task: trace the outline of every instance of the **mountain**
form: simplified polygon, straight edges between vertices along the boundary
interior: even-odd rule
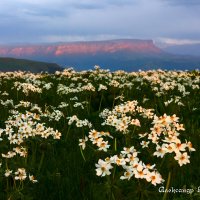
[[[187,55],[196,56],[200,56],[200,44],[185,44],[183,45],[173,45],[167,46],[162,48],[163,50],[169,53],[180,55]]]
[[[197,69],[200,65],[200,57],[184,56],[179,55],[175,55],[166,52],[160,48],[155,45],[152,40],[123,39],[117,40],[99,41],[77,42],[60,43],[50,44],[26,45],[0,46],[0,56],[6,56],[18,58],[23,58],[48,62],[56,63],[62,66],[68,66],[73,67],[77,70],[90,69],[95,65],[99,65],[103,68],[108,68],[114,70],[123,69],[129,71],[134,71],[140,69],[164,68],[165,69]]]
[[[0,55],[3,56],[9,55],[10,56],[15,56],[19,57],[24,56],[38,56],[42,53],[44,55],[53,55],[58,57],[60,56],[67,55],[71,55],[88,54],[95,55],[101,53],[114,53],[119,51],[123,51],[139,53],[160,53],[162,50],[158,48],[154,45],[152,40],[144,40],[128,39],[124,39],[122,40],[117,40],[99,41],[77,42],[73,42],[53,44],[30,45],[26,45],[6,46],[0,46]]]
[[[54,63],[39,62],[35,61],[27,60],[23,59],[7,58],[3,57],[5,58],[0,58],[0,72],[13,71],[17,71],[19,70],[24,71],[28,71],[36,73],[44,71],[43,72],[55,73],[53,72],[57,71],[60,71],[64,69],[60,67],[60,66]]]

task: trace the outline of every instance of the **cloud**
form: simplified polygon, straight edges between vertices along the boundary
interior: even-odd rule
[[[79,41],[94,41],[109,40],[122,38],[125,39],[130,39],[133,37],[129,35],[108,35],[103,34],[101,35],[70,35],[48,35],[40,39],[43,41],[49,43],[58,42],[62,42]]]
[[[155,40],[157,41],[156,42],[158,45],[165,46],[181,45],[197,44],[200,44],[200,38],[199,40],[189,39],[184,39],[168,38],[159,38]]]
[[[74,11],[76,12],[81,9],[85,10],[89,10],[104,9],[111,6],[121,7],[122,6],[133,5],[140,1],[138,0],[108,0],[110,1],[104,0],[100,0],[102,1],[96,0],[82,0],[78,1],[70,0],[20,0],[9,0],[5,1],[0,1],[0,11],[5,15],[10,15],[13,11],[14,13],[13,14],[21,15],[16,11],[31,10],[34,12],[29,12],[29,14],[35,14],[39,13],[40,15],[43,13],[51,15],[54,15],[54,10],[58,15],[59,13],[57,12],[64,13],[70,11]]]
[[[0,30],[0,43],[5,42],[9,42],[28,41],[35,42],[52,41],[87,40],[93,39],[97,40],[102,39],[114,39],[117,37],[124,38],[128,37],[146,39],[166,38],[193,39],[200,39],[200,28],[199,23],[200,13],[199,6],[186,6],[189,2],[185,0],[108,0],[81,0],[77,1],[71,0],[9,0],[5,1],[0,1]],[[198,4],[200,1],[190,0],[191,5]]]
[[[169,3],[170,5],[177,6],[200,6],[200,1],[198,0],[163,0]]]

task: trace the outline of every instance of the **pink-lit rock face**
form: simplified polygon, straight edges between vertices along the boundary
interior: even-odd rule
[[[146,53],[151,53],[158,54],[162,52],[160,49],[155,46],[151,40],[133,40],[129,39],[131,40],[112,40],[108,41],[88,42],[79,42],[67,43],[55,45],[33,45],[9,47],[0,47],[0,56],[10,56],[21,57],[25,56],[44,55],[53,55],[59,57],[59,56],[72,55],[81,55],[88,54],[95,55],[99,53],[107,53],[109,54],[117,52],[121,52]]]
[[[19,56],[28,55],[32,55],[36,53],[37,53],[37,49],[32,47],[19,47],[11,49],[10,54],[12,55]]]
[[[1,56],[5,56],[8,52],[9,51],[5,48],[0,48],[0,54]]]
[[[65,44],[57,46],[55,53],[55,55],[60,56],[58,55],[75,54],[89,54],[108,53],[112,53],[122,51],[126,51],[138,53],[148,53],[146,52],[155,53],[159,53],[162,51],[154,45],[152,41],[145,41],[135,42],[131,40],[123,41],[124,40],[120,41],[121,40],[117,41],[99,42],[93,42],[77,43]]]

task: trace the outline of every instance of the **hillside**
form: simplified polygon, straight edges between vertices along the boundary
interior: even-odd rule
[[[101,53],[113,53],[122,51],[138,53],[160,53],[163,51],[154,45],[152,40],[148,40],[126,39],[120,39],[118,40],[97,41],[77,42],[60,43],[50,44],[27,45],[0,46],[0,55],[3,56],[7,56],[7,55],[15,57],[19,57],[26,56],[24,57],[33,56],[38,56],[42,54],[44,56],[57,56],[57,57],[65,55],[76,55],[85,54],[95,55]]]
[[[179,55],[185,55],[200,56],[200,44],[185,44],[183,45],[172,45],[164,47],[162,49],[167,52]]]
[[[195,69],[200,67],[200,57],[190,56],[186,56],[168,53],[163,50],[159,48],[154,44],[152,40],[123,39],[122,39],[117,40],[100,41],[78,42],[59,43],[51,44],[26,45],[4,46],[0,46],[0,56],[11,57],[35,60],[46,62],[56,63],[64,67],[69,66],[73,67],[77,70],[90,69],[95,65],[99,65],[103,68],[108,68],[112,70],[123,69],[129,71],[134,71],[140,69],[155,69],[159,68],[166,69],[189,69],[187,70]]]
[[[46,72],[52,73],[58,70],[62,70],[62,68],[58,65],[54,63],[39,62],[30,60],[23,59],[7,58],[0,58],[0,70],[1,72],[12,71],[18,71],[18,70],[34,72],[36,72],[35,73],[44,71],[42,72],[48,71]]]

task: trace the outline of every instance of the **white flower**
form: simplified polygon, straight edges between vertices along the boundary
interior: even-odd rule
[[[112,157],[113,160],[115,164],[117,164],[119,167],[121,165],[122,166],[126,165],[126,161],[123,157],[119,156],[119,157],[116,155]]]
[[[123,176],[120,177],[121,180],[128,179],[129,181],[131,177],[132,177],[134,173],[132,171],[128,170],[126,171],[125,171]]]
[[[11,175],[12,171],[13,170],[6,169],[5,174],[3,174],[7,177]]]
[[[126,155],[127,154],[133,153],[136,152],[136,148],[135,150],[134,146],[133,146],[129,148],[125,147],[123,149],[125,150],[121,151],[121,153]]]
[[[174,149],[175,152],[178,153],[181,151],[185,151],[187,146],[185,143],[181,143],[179,142],[175,144],[173,143],[172,145]]]
[[[140,178],[141,179],[145,178],[147,173],[148,173],[148,169],[143,166],[141,162],[139,162],[135,170],[134,169],[135,178]]]
[[[101,176],[110,175],[111,173],[109,170],[113,168],[111,164],[100,159],[99,158],[98,164],[95,164],[96,168],[97,167],[96,171],[96,175],[99,176]]]
[[[136,152],[131,153],[127,155],[129,157],[125,160],[129,160],[127,161],[131,163],[129,164],[132,164],[139,161],[139,160],[138,156],[137,158],[138,152],[134,151]]]
[[[149,140],[148,142],[144,141],[143,141],[139,144],[141,144],[142,148],[144,148],[148,147],[149,144]]]
[[[188,154],[186,152],[182,154],[183,153],[178,152],[180,153],[177,153],[175,157],[173,158],[178,161],[179,165],[181,166],[185,164],[190,163],[190,159],[189,161],[190,156],[188,156]]]
[[[16,177],[15,175],[15,180],[21,180],[19,181],[25,180],[27,176],[26,173],[25,169],[23,168],[18,168],[18,169],[15,173]]]
[[[84,150],[86,146],[86,141],[88,141],[88,137],[86,135],[84,139],[79,139],[79,146]]]
[[[33,183],[34,183],[38,182],[33,175],[29,175],[29,180]]]
[[[110,145],[108,145],[108,141],[102,141],[104,140],[99,138],[98,142],[97,140],[97,145],[99,148],[99,150],[102,150],[106,152]]]
[[[196,151],[193,147],[191,142],[189,140],[186,144],[188,149],[189,149],[190,153],[192,151]]]
[[[53,138],[56,139],[60,139],[61,135],[61,134],[57,129],[54,133],[53,131]]]
[[[131,122],[131,124],[137,126],[141,126],[140,121],[137,119],[132,119]]]
[[[157,145],[156,149],[157,151],[153,153],[153,155],[159,157],[163,158],[166,152],[165,148],[158,145]]]
[[[89,133],[89,137],[91,141],[93,141],[99,137],[100,135],[100,133],[93,129],[93,131],[92,129]]]
[[[107,87],[101,84],[100,83],[98,90],[98,91],[103,90],[107,90]]]
[[[161,184],[163,181],[164,183],[164,181],[161,176],[158,172],[152,171],[154,172],[151,172],[146,175],[146,179],[147,181],[152,183],[152,184],[156,186],[156,184]]]

